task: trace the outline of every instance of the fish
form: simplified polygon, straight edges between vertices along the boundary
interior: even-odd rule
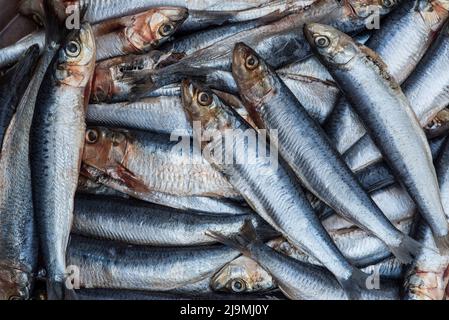
[[[111,176],[93,167],[83,164],[81,168],[81,175],[99,185],[102,185],[131,197],[148,202],[167,206],[173,208],[184,210],[194,210],[200,212],[226,214],[226,215],[233,214],[237,215],[249,213],[253,211],[239,201],[235,201],[231,199],[221,198],[217,198],[202,196],[181,196],[147,190],[138,185],[133,184],[129,186],[129,181],[126,183]]]
[[[105,60],[97,63],[93,79],[91,99],[91,103],[112,102],[122,102],[127,100],[128,96],[131,91],[131,87],[129,77],[125,74],[125,70],[132,71],[134,75],[136,72],[148,69],[157,68],[159,60],[161,59],[162,52],[155,50],[148,52],[150,53],[139,55],[128,55]],[[170,87],[174,90],[163,91],[164,95],[179,95],[180,91],[178,86],[174,85],[166,87]],[[157,97],[159,91],[163,89],[157,90],[151,94]]]
[[[0,79],[0,104],[2,107],[0,111],[0,147],[2,146],[6,131],[9,126],[20,100],[24,94],[33,75],[34,68],[36,64],[36,58],[39,54],[39,49],[36,45],[29,48],[37,48],[37,54],[36,49],[28,50],[19,62],[13,67],[7,70],[5,74]]]
[[[73,203],[78,180],[85,133],[85,109],[88,101],[90,84],[95,64],[95,43],[93,33],[89,24],[83,24],[79,30],[75,30],[67,36],[66,40],[52,62],[46,74],[39,92],[32,124],[31,135],[31,148],[30,153],[33,190],[33,202],[37,220],[44,265],[47,275],[47,288],[50,299],[57,299],[65,295],[64,284],[66,273],[66,261],[65,256],[73,215]]]
[[[438,37],[412,75],[407,80],[404,84],[403,90],[410,102],[422,126],[427,125],[438,112],[449,105],[449,87],[448,82],[449,60],[447,57],[449,50],[449,20],[440,32]],[[449,11],[449,2],[447,6]]]
[[[192,33],[199,32],[214,26],[219,26],[237,24],[244,22],[260,20],[266,21],[279,19],[290,14],[303,9],[314,2],[316,0],[296,0],[287,2],[279,0],[263,3],[263,2],[256,6],[238,10],[190,10],[189,17],[184,25],[179,29],[183,33]]]
[[[180,130],[192,134],[192,126],[187,120],[182,104],[180,96],[160,96],[146,98],[133,102],[126,102],[107,104],[90,104],[87,109],[86,120],[89,125],[94,126],[105,126],[115,128],[129,129],[150,131],[161,134],[169,135],[176,130]]]
[[[126,200],[122,198],[78,195],[75,200],[74,218],[72,233],[91,238],[119,241],[131,244],[163,247],[170,246],[191,246],[210,245],[215,243],[213,239],[205,235],[206,230],[215,230],[227,234],[237,233],[243,225],[246,220],[252,221],[262,238],[276,235],[276,233],[256,215],[238,215],[208,214],[179,210],[138,201]]]
[[[125,131],[118,129],[111,129],[104,127],[89,127],[86,132],[83,156],[83,163],[99,170],[132,188],[143,191],[166,194],[183,197],[197,196],[239,199],[239,194],[220,173],[207,163],[190,143],[190,137],[188,137],[188,151],[182,149],[185,145],[184,140],[178,141],[178,137],[175,131],[174,136],[157,134],[143,131]]]
[[[265,292],[274,290],[277,286],[271,274],[264,269],[255,261],[245,256],[241,256],[230,262],[216,273],[210,280],[210,287],[215,291],[244,295],[260,292]]]
[[[419,0],[402,1],[393,13],[381,22],[381,28],[375,31],[365,45],[371,49],[381,57],[388,68],[390,74],[400,85],[411,74],[431,44],[437,31],[442,27],[448,16],[449,2],[445,0],[439,1]],[[326,132],[340,153],[344,153],[366,133],[365,128],[347,100],[342,97],[325,125]]]
[[[343,159],[354,172],[359,172],[370,166],[381,162],[383,158],[381,153],[374,143],[369,135],[365,135],[343,155]],[[445,121],[444,117],[439,119],[434,119],[440,124],[431,129],[426,129],[426,135],[431,138],[435,136],[435,138],[429,141],[432,153],[432,158],[436,158],[439,146],[444,142],[447,134]],[[442,137],[438,137],[439,134]]]
[[[348,100],[365,125],[373,140],[379,148],[388,164],[414,200],[420,213],[431,226],[438,248],[442,251],[449,250],[449,226],[441,202],[438,183],[430,149],[424,133],[407,99],[399,85],[389,73],[382,61],[374,52],[363,46],[355,44],[349,36],[331,27],[319,24],[310,24],[305,27],[306,36],[313,46],[316,53],[337,81]]]
[[[395,1],[389,1],[389,5],[385,6],[377,0],[366,0],[362,1],[354,0],[347,1],[319,0],[295,13],[289,15],[275,22],[238,33],[208,47],[200,50],[185,57],[178,62],[141,76],[134,80],[133,99],[139,98],[145,93],[175,82],[180,82],[183,78],[191,77],[200,72],[206,74],[213,70],[231,71],[232,52],[236,42],[244,42],[258,51],[265,60],[276,69],[291,63],[305,58],[311,54],[310,47],[304,37],[303,30],[303,25],[310,21],[319,21],[335,25],[344,31],[356,33],[365,29],[367,21],[371,19],[372,10],[376,9],[381,17],[387,14],[397,5]]]
[[[449,255],[447,252],[438,254],[438,246],[434,239],[430,225],[420,217],[417,217],[416,226],[417,239],[423,244],[423,248],[413,263],[408,269],[404,281],[404,285],[405,291],[404,298],[410,300],[443,300],[445,295],[445,289],[448,284],[447,269],[449,265]],[[446,141],[439,156],[435,159],[435,164],[443,207],[446,213],[446,221],[449,221],[449,215],[447,214],[449,206],[449,198],[448,194],[449,182],[448,170],[449,162],[449,143]]]
[[[91,0],[85,4],[83,1],[76,0],[74,1],[53,2],[54,9],[59,19],[63,20],[67,17],[68,13],[72,13],[74,8],[69,6],[81,7],[85,9],[84,19],[93,24],[108,20],[138,13],[159,6],[175,6],[184,7],[190,10],[206,11],[244,11],[245,9],[256,8],[262,6],[271,6],[268,0],[253,0],[249,1],[233,0],[224,2],[215,0],[207,0],[203,1],[191,0],[165,0],[161,1],[149,0],[134,0],[128,4],[120,0],[113,0],[105,2],[102,0]],[[42,21],[43,11],[43,0],[22,0],[20,4],[20,13],[24,15],[33,17],[38,22]],[[222,20],[214,19],[213,23],[222,23]],[[304,4],[308,4],[312,0],[307,0]],[[250,15],[249,11],[246,15]]]
[[[202,130],[210,134],[210,129],[223,133],[227,130],[233,130],[242,133],[233,135],[231,140],[227,139],[224,144],[232,147],[224,150],[219,146],[222,142],[222,138],[215,139],[211,137],[210,141],[200,141],[204,156],[215,169],[219,170],[257,213],[276,230],[284,235],[298,246],[320,261],[335,274],[339,282],[349,296],[356,296],[358,292],[358,287],[364,283],[365,275],[345,260],[324,229],[315,213],[306,198],[300,185],[291,172],[286,169],[280,160],[276,166],[264,156],[276,151],[265,145],[260,146],[256,141],[245,142],[245,137],[251,133],[255,136],[256,132],[243,119],[236,117],[232,110],[223,103],[210,89],[190,80],[184,80],[182,87],[183,104],[190,119],[194,122],[200,122]],[[208,150],[214,150],[220,148],[212,154],[208,154]],[[256,152],[263,149],[262,154]]]
[[[416,69],[403,85],[402,88],[421,124],[424,128],[432,118],[440,111],[449,104],[449,99],[447,83],[447,70],[448,62],[446,58],[448,56],[444,52],[448,50],[449,37],[448,36],[449,24],[445,25],[435,42]],[[354,145],[349,149],[346,156],[347,162],[354,171],[368,164],[381,159],[381,154],[369,136],[365,135]],[[425,91],[428,87],[433,89]]]
[[[28,50],[16,72],[21,73],[14,75],[13,79],[17,77],[28,84],[13,93],[20,96],[16,98],[18,104],[16,112],[5,131],[0,160],[0,182],[2,189],[0,196],[0,300],[7,300],[30,299],[34,285],[34,275],[37,269],[38,258],[37,253],[37,238],[31,194],[30,169],[28,157],[29,139],[29,133],[35,104],[29,102],[35,100],[39,86],[40,69],[44,67],[45,59],[37,66],[40,49],[36,46],[32,46]],[[4,105],[7,109],[10,105]]]
[[[391,257],[388,247],[380,240],[355,226],[335,225],[327,224],[323,221],[324,226],[336,245],[346,258],[353,264],[362,270],[368,267],[379,263]],[[322,264],[313,257],[309,255],[299,248],[291,244],[283,238],[278,239],[266,243],[271,247],[289,256],[293,256],[296,259],[310,264],[322,266]],[[405,216],[404,219],[395,222],[395,226],[403,232],[408,234],[412,228],[413,217],[409,217]]]
[[[67,253],[68,264],[78,267],[79,272],[80,288],[98,288],[121,289],[153,291],[166,291],[175,289],[188,284],[192,284],[212,275],[227,263],[240,255],[238,251],[225,246],[211,246],[176,248],[162,248],[139,246],[131,246],[124,244],[85,238],[72,235]]]
[[[96,60],[102,60],[114,57],[134,53],[143,53],[155,48],[164,42],[175,33],[180,25],[184,22],[188,15],[188,11],[184,8],[178,7],[159,7],[134,15],[110,20],[94,27],[95,29],[96,40],[98,51],[97,49]]]
[[[14,63],[19,60],[22,55],[26,52],[28,48],[35,44],[40,46],[41,50],[45,49],[44,48],[45,42],[45,31],[37,31],[33,33],[26,36],[15,43],[9,46],[0,49],[0,68],[3,68]]]
[[[350,220],[363,229],[368,231],[383,241],[398,259],[406,263],[411,261],[413,256],[419,249],[419,245],[412,239],[395,228],[364,190],[329,141],[321,127],[309,116],[300,103],[274,72],[254,50],[241,42],[235,45],[233,60],[233,74],[239,87],[243,101],[253,119],[259,128],[267,130],[269,136],[274,138],[280,154],[308,190],[341,215]]]
[[[208,234],[225,244],[241,251],[243,255],[249,257],[255,261],[272,275],[278,285],[279,289],[290,299],[295,300],[347,300],[348,298],[345,292],[339,285],[337,280],[327,269],[320,267],[311,265],[289,257],[278,252],[266,245],[257,237],[250,223],[247,223],[242,229],[240,233],[231,237],[227,237],[214,232],[209,232]],[[396,299],[400,296],[398,287],[387,281],[383,280],[381,286],[385,290],[370,290],[368,284],[361,291],[359,299],[363,300],[388,299]]]

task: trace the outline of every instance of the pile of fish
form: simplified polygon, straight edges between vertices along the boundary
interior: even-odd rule
[[[449,0],[107,0],[26,0],[5,2],[0,28],[0,299],[386,299],[449,300],[449,108]]]

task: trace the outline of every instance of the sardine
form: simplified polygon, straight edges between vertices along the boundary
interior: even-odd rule
[[[67,256],[68,264],[79,267],[80,283],[80,288],[101,288],[158,291],[166,291],[178,288],[184,285],[195,283],[211,275],[240,254],[238,251],[224,246],[207,246],[195,248],[155,248],[120,244],[74,236],[72,234]]]
[[[184,58],[179,62],[149,73],[135,80],[134,97],[140,97],[147,92],[168,84],[180,81],[184,78],[193,76],[199,72],[207,74],[211,68],[227,71],[231,70],[232,53],[235,43],[244,42],[259,52],[266,61],[275,68],[300,60],[310,55],[310,47],[304,37],[303,30],[303,24],[312,21],[319,21],[337,26],[347,32],[356,32],[365,29],[366,23],[372,17],[367,11],[376,9],[380,16],[387,14],[396,6],[396,1],[389,1],[389,6],[382,5],[378,0],[370,0],[362,1],[352,0],[343,2],[332,0],[318,0],[311,5],[276,22],[238,33],[208,47],[198,51]]]
[[[27,88],[29,83],[32,78],[37,56],[39,55],[39,47],[35,46],[31,48],[37,48],[37,53],[35,49],[30,52],[29,48],[20,61],[13,67],[6,72],[0,80],[0,107],[1,105],[0,114],[0,149],[3,144],[4,137],[7,129],[12,119],[18,105]]]
[[[382,22],[381,28],[372,34],[366,45],[381,57],[388,68],[390,74],[400,85],[408,77],[415,68],[432,42],[436,31],[442,27],[448,16],[449,2],[445,0],[439,1],[419,0],[402,1],[401,6]],[[343,153],[366,133],[362,123],[345,98],[341,98],[330,117],[326,127],[326,131],[339,152]]]
[[[280,154],[300,179],[307,189],[340,214],[382,240],[399,259],[404,262],[410,262],[413,254],[419,249],[419,245],[412,239],[395,228],[364,190],[335,150],[319,125],[309,116],[300,103],[267,64],[254,51],[244,44],[240,43],[235,46],[233,61],[233,73],[240,89],[242,98],[253,119],[259,128],[267,129],[268,133],[277,143]]]
[[[374,141],[379,148],[388,164],[414,200],[420,213],[431,226],[438,248],[443,251],[449,248],[449,226],[441,202],[435,169],[433,165],[431,152],[424,133],[408,101],[397,82],[388,73],[384,64],[376,54],[365,47],[355,44],[349,36],[331,27],[318,24],[308,24],[305,29],[306,36],[317,54],[333,76],[339,83],[341,89],[352,106],[362,120]]]
[[[171,37],[188,16],[187,10],[179,7],[159,7],[154,9],[131,16],[109,20],[95,27],[96,43],[98,49],[96,56],[96,60],[102,60],[122,55],[147,52],[151,49],[153,49]]]
[[[157,97],[152,97],[129,103],[128,102],[109,104],[92,104],[88,106],[86,117],[88,124],[98,126],[106,126],[116,128],[135,129],[156,132],[162,134],[169,135],[176,130],[180,130],[189,134],[192,132],[192,126],[187,120],[180,97],[176,96],[161,96]]]
[[[18,77],[29,77],[29,79],[20,79],[26,82],[27,87],[23,89],[24,92],[13,92],[22,95],[15,99],[18,103],[17,111],[6,130],[0,158],[0,185],[2,186],[0,194],[0,300],[21,299],[29,299],[34,282],[34,274],[37,268],[37,240],[32,199],[31,182],[31,175],[28,156],[29,152],[29,135],[34,108],[34,103],[43,73],[41,69],[46,67],[44,58],[40,64],[36,67],[40,51],[36,45],[28,50],[26,55],[20,63],[20,67],[16,72],[22,73]],[[3,105],[5,109],[11,105]],[[35,68],[37,74],[33,76]]]
[[[120,102],[128,100],[132,87],[129,76],[124,73],[127,71],[132,71],[132,76],[136,73],[149,69],[157,68],[162,53],[157,51],[151,51],[150,53],[141,55],[129,55],[110,59],[97,63],[93,79],[91,100],[93,103],[108,102]],[[179,95],[180,91],[178,86],[172,84],[172,95]],[[150,94],[156,96],[160,93],[156,92],[163,90],[162,88]],[[169,95],[165,89],[161,95]]]
[[[201,127],[208,135],[208,130],[217,130],[222,133],[229,129],[236,130],[242,134],[233,136],[232,141],[225,141],[224,145],[232,145],[231,150],[222,150],[219,146],[222,142],[221,138],[202,143],[203,152],[210,163],[225,176],[235,189],[239,191],[251,207],[276,230],[280,232],[298,246],[320,261],[335,274],[341,285],[350,296],[356,296],[359,286],[363,285],[365,275],[346,261],[323,228],[305,196],[301,187],[282,161],[275,165],[262,156],[274,151],[266,146],[259,147],[259,143],[252,141],[245,143],[245,136],[256,133],[243,119],[236,117],[230,108],[223,104],[221,100],[209,89],[186,79],[183,83],[183,103],[189,116],[192,121],[201,123]],[[207,155],[207,150],[215,150],[218,145],[220,149],[213,155]],[[256,151],[265,149],[261,154]],[[232,158],[228,159],[230,151]]]
[[[91,27],[87,24],[83,24],[80,29],[70,34],[65,44],[59,51],[48,70],[38,95],[31,133],[31,167],[33,187],[33,200],[37,219],[42,251],[47,277],[48,292],[50,298],[61,298],[64,292],[64,284],[66,264],[65,255],[72,219],[74,197],[77,185],[85,132],[85,117],[84,112],[88,100],[90,83],[95,64],[95,43]]]
[[[427,223],[421,219],[417,219],[417,237],[423,245],[423,248],[407,272],[404,285],[405,287],[405,298],[415,300],[443,300],[446,288],[449,280],[447,270],[449,263],[449,253],[444,253],[438,254],[438,247],[434,240],[431,229]],[[447,140],[440,155],[435,162],[443,207],[446,213],[446,220],[449,221],[449,214],[447,214],[449,207],[449,143]]]
[[[213,239],[205,235],[206,230],[214,230],[228,235],[233,233],[237,233],[247,219],[252,221],[262,238],[275,234],[261,219],[254,215],[217,215],[183,211],[141,202],[108,197],[92,197],[78,195],[75,202],[74,217],[72,233],[94,238],[119,241],[131,244],[158,246],[185,246],[206,245],[215,243]]]
[[[429,123],[432,118],[441,110],[449,105],[449,21],[442,30],[432,46],[413,74],[407,80],[404,84],[403,89],[412,106],[415,113],[420,121],[421,125],[424,126]],[[449,10],[449,2],[447,6]]]
[[[440,111],[449,104],[449,88],[447,84],[448,79],[447,75],[449,71],[449,61],[447,53],[449,49],[449,22],[440,33],[439,37],[424,58],[415,71],[403,85],[403,91],[409,101],[412,108],[418,119],[423,127]],[[355,170],[363,167],[368,164],[381,159],[381,154],[369,136],[365,135],[354,145],[351,148],[346,156],[349,166]]]
[[[82,175],[98,184],[101,184],[130,196],[134,198],[149,202],[184,210],[192,210],[210,213],[237,214],[236,215],[251,213],[251,209],[243,205],[238,201],[234,201],[221,198],[220,199],[211,197],[199,196],[183,196],[173,195],[166,193],[157,192],[140,188],[139,185],[129,185],[129,181],[124,182],[109,175],[93,167],[83,164],[81,170]]]
[[[210,287],[215,291],[239,294],[239,295],[260,292],[264,292],[274,290],[277,286],[272,276],[255,261],[245,256],[241,256],[230,262],[216,273],[210,280]]]
[[[211,167],[201,156],[189,142],[187,150],[181,150],[184,141],[178,142],[178,136],[173,139],[168,135],[162,135],[141,131],[128,131],[108,129],[104,127],[91,127],[86,131],[83,161],[86,165],[91,166],[122,182],[131,188],[148,192],[163,193],[175,196],[207,196],[220,198],[225,197],[238,199],[239,195],[220,173]],[[189,137],[184,140],[190,141]]]
[[[74,9],[80,8],[86,12],[84,18],[91,23],[97,23],[102,21],[134,14],[159,6],[175,6],[184,7],[190,10],[234,11],[255,8],[269,2],[269,0],[229,0],[225,2],[216,0],[162,0],[158,1],[154,0],[133,0],[128,2],[121,0],[111,0],[107,1],[101,0],[94,0],[84,1],[76,0],[74,1],[53,2],[56,13],[61,20],[67,17],[69,13],[73,14]],[[32,16],[38,23],[42,19],[43,13],[43,0],[22,0],[20,7],[20,11],[23,15]],[[305,4],[311,3],[311,0],[306,0]],[[215,22],[220,24],[221,21]]]
[[[277,252],[260,241],[257,237],[252,226],[249,223],[245,225],[240,234],[232,237],[226,237],[218,233],[210,232],[211,236],[228,245],[241,251],[244,255],[249,257],[257,262],[272,275],[281,290],[288,298],[296,300],[346,300],[347,296],[333,275],[327,270],[321,267],[308,264],[289,257]],[[399,295],[399,290],[397,285],[381,279],[383,290],[370,290],[368,285],[362,290],[359,299],[363,300],[388,299],[398,299]]]

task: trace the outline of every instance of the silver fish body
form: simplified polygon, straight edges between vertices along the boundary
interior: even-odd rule
[[[31,185],[31,173],[29,161],[29,135],[34,109],[34,104],[40,83],[50,59],[43,58],[38,66],[34,68],[39,56],[39,48],[35,46],[28,50],[23,64],[23,68],[28,68],[27,72],[31,73],[35,70],[32,80],[19,99],[17,109],[6,131],[0,159],[0,182],[2,189],[0,196],[0,300],[25,299],[30,298],[34,284],[34,274],[37,270],[38,258],[37,254],[38,244],[34,215]]]
[[[47,287],[50,298],[60,298],[64,292],[64,283],[66,268],[65,250],[67,246],[72,220],[74,195],[76,190],[84,141],[85,127],[85,119],[84,110],[86,106],[87,99],[85,95],[93,72],[95,60],[95,44],[91,27],[87,24],[83,24],[80,30],[72,34],[65,46],[61,48],[49,68],[39,92],[34,115],[31,134],[31,168],[33,187],[33,201],[37,218],[41,246],[44,263],[47,274]]]
[[[80,287],[85,288],[101,288],[158,291],[168,291],[188,284],[192,284],[210,276],[224,265],[238,256],[239,252],[228,247],[220,246],[193,248],[170,248],[164,249],[126,245],[72,236],[67,255],[69,265],[78,266],[80,274]]]
[[[212,96],[212,92],[197,84],[185,81],[183,85],[183,98],[186,109],[194,121],[200,121],[205,127],[208,120],[210,126],[219,130],[224,128],[236,130],[246,133],[235,137],[230,141],[226,141],[225,144],[231,144],[235,150],[241,150],[232,154],[234,161],[219,160],[228,158],[227,153],[231,151],[219,149],[218,153],[207,158],[210,163],[221,172],[257,213],[275,229],[284,235],[299,247],[317,259],[337,276],[341,284],[350,294],[354,294],[363,281],[364,275],[345,260],[325,231],[306,198],[301,187],[282,160],[276,165],[257,153],[257,149],[266,148],[261,154],[265,155],[275,151],[266,146],[259,147],[257,143],[244,143],[246,134],[257,133],[240,119],[234,116],[229,108],[216,98],[211,98],[208,106],[198,102],[198,98],[205,95]],[[213,140],[206,146],[202,146],[207,150],[215,149],[220,140]],[[245,156],[251,157],[251,161],[245,161]],[[207,115],[211,112],[211,120]],[[198,111],[204,107],[205,111]]]
[[[405,298],[413,300],[443,300],[445,295],[445,289],[448,284],[447,269],[449,265],[449,254],[446,253],[438,254],[438,249],[433,237],[431,229],[427,223],[422,219],[417,219],[417,237],[423,245],[423,248],[407,272],[404,284],[405,290]],[[443,206],[445,210],[447,219],[449,222],[449,216],[447,213],[449,206],[449,177],[448,173],[449,163],[449,144],[446,140],[440,155],[435,162]]]
[[[213,230],[226,234],[237,233],[247,219],[253,222],[256,228],[260,227],[260,236],[265,237],[271,233],[269,227],[260,219],[253,215],[237,215],[209,214],[183,211],[140,202],[108,197],[96,197],[76,196],[72,233],[94,238],[119,241],[131,244],[158,246],[188,246],[209,245],[215,243],[214,239],[205,235],[206,231]]]
[[[181,196],[149,190],[140,186],[126,183],[116,177],[113,177],[93,167],[83,164],[82,169],[82,175],[100,185],[102,185],[131,197],[152,203],[160,204],[174,208],[185,210],[192,210],[209,213],[235,214],[236,215],[251,213],[251,209],[243,205],[238,201],[233,201],[221,198],[217,198],[204,196]]]
[[[278,77],[261,59],[255,52],[241,43],[236,45],[234,52],[233,71],[240,89],[243,100],[258,127],[267,129],[269,135],[276,139],[280,155],[284,158],[308,190],[340,214],[384,241],[394,253],[404,261],[410,261],[412,253],[417,249],[414,241],[396,229],[367,194],[333,147],[323,131],[316,122],[312,120],[300,103]],[[273,132],[277,132],[277,137],[272,136]],[[248,67],[248,62],[256,64]]]
[[[174,96],[160,96],[147,98],[134,102],[128,102],[108,104],[92,104],[88,106],[86,117],[87,123],[91,125],[107,126],[117,128],[133,129],[150,131],[168,135],[176,130],[180,130],[191,134],[192,128],[184,113],[180,97]]]
[[[366,126],[373,140],[379,148],[388,164],[414,200],[420,212],[430,224],[435,236],[438,246],[442,250],[449,249],[449,226],[441,202],[435,169],[433,165],[431,152],[425,135],[408,101],[397,82],[390,76],[378,56],[365,47],[355,44],[350,37],[331,27],[317,24],[307,25],[307,34],[310,41],[315,43],[315,49],[317,53],[339,84],[346,97]],[[327,39],[327,44],[320,46],[319,39]]]
[[[348,298],[345,292],[339,285],[336,279],[329,271],[324,268],[299,261],[284,255],[278,252],[259,241],[255,236],[249,233],[252,231],[242,230],[242,234],[231,238],[227,238],[217,233],[210,234],[225,243],[239,249],[247,256],[254,260],[272,275],[278,285],[279,288],[288,298],[296,300],[346,300]],[[366,287],[360,291],[359,299],[364,300],[371,300],[382,299],[380,300],[398,299],[399,295],[399,288],[394,284],[388,281],[381,280],[384,290],[370,290]]]
[[[390,75],[400,84],[404,82],[418,64],[432,42],[435,32],[442,27],[448,16],[449,3],[445,1],[447,8],[442,10],[439,3],[426,0],[415,0],[413,1],[402,1],[399,8],[384,20],[380,29],[373,33],[366,45],[380,56],[388,67]],[[341,98],[325,127],[327,132],[339,152],[343,153],[363,136],[366,132],[362,123],[345,98]]]

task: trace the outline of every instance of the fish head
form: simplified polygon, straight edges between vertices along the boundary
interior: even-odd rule
[[[314,52],[316,52],[322,63],[331,68],[337,66],[347,65],[357,54],[359,52],[357,44],[346,34],[330,26],[316,23],[309,23],[304,26],[304,33]]]
[[[225,266],[217,273],[212,277],[210,285],[214,291],[231,293],[236,294],[262,292],[271,290],[276,287],[274,280],[270,274],[257,263],[249,258],[242,256],[232,261]]]
[[[390,13],[393,9],[397,7],[402,0],[345,0],[344,4],[352,13],[354,15],[360,18],[371,18],[375,15],[382,17]],[[407,0],[405,1],[411,1]]]
[[[24,300],[29,299],[30,293],[30,278],[28,274],[18,269],[5,267],[1,267],[0,270],[0,300]]]
[[[160,7],[136,15],[132,17],[132,25],[125,30],[126,36],[135,49],[139,51],[147,51],[158,46],[159,45],[170,38],[188,17],[188,10],[181,7]]]
[[[94,36],[92,28],[87,22],[81,25],[80,30],[75,30],[69,34],[66,41],[59,51],[57,58],[54,75],[58,82],[68,86],[81,88],[86,87],[90,84],[95,66],[96,54],[96,49]]]
[[[93,167],[106,173],[116,169],[117,166],[122,163],[124,158],[125,158],[128,147],[128,137],[125,131],[109,129],[104,127],[90,127],[86,129],[85,137],[85,141],[83,155],[83,162],[88,165]]]
[[[227,108],[220,99],[210,88],[192,80],[184,79],[181,88],[182,102],[187,116],[192,122],[195,128],[196,123],[200,124],[202,130],[217,130],[221,131],[232,127],[231,121],[232,117],[229,113]]]
[[[251,48],[243,43],[237,43],[234,48],[232,59],[232,73],[236,81],[242,98],[255,124],[262,128],[262,121],[258,121],[257,112],[258,104],[267,96],[273,93],[275,89],[271,69],[259,55]]]

